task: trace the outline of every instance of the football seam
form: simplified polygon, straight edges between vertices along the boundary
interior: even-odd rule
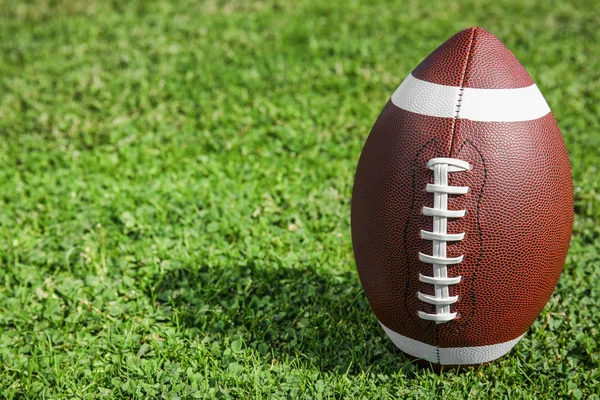
[[[474,26],[471,30],[471,33],[468,47],[459,85],[459,90],[455,112],[452,127],[449,150],[447,155],[451,156],[454,146],[454,142],[456,134],[459,116],[460,116],[460,109],[464,88],[465,77],[466,75],[470,59],[472,58],[472,51],[474,39],[476,29]],[[440,364],[439,327],[436,327],[436,353],[437,363]]]
[[[455,112],[452,127],[450,142],[449,154],[452,152],[454,144],[454,139],[456,135],[457,124],[460,114],[460,109],[463,93],[465,88],[464,87],[465,78],[470,60],[472,59],[472,51],[474,39],[476,28],[471,28],[471,34],[466,56],[462,74],[459,85],[459,90]]]

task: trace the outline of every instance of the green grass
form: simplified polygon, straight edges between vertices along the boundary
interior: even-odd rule
[[[335,0],[306,2],[190,1],[145,3],[58,0],[0,1],[0,394],[7,398],[448,398],[599,398],[600,378],[600,93],[600,7],[597,0],[574,6],[567,2],[495,1],[374,3]],[[547,98],[561,126],[570,153],[575,184],[576,214],[573,240],[561,280],[549,304],[523,341],[505,359],[459,374],[416,369],[385,337],[362,292],[353,261],[349,231],[349,207],[354,168],[368,132],[390,94],[419,61],[453,33],[473,25],[483,26],[500,37],[528,69]]]

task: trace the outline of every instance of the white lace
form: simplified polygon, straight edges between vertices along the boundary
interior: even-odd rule
[[[435,295],[429,295],[418,292],[418,298],[422,301],[436,306],[436,314],[430,314],[419,310],[418,314],[421,319],[434,321],[438,324],[452,320],[457,316],[457,312],[450,312],[450,305],[458,301],[458,296],[449,296],[448,286],[458,284],[463,277],[448,277],[447,266],[461,263],[464,256],[454,257],[447,257],[446,250],[446,242],[463,240],[466,233],[447,234],[447,218],[457,218],[462,217],[466,214],[466,210],[448,210],[448,194],[462,195],[468,193],[469,187],[448,186],[448,173],[466,171],[471,169],[470,163],[454,158],[434,158],[428,161],[428,168],[434,171],[434,183],[426,185],[426,190],[434,194],[434,208],[423,207],[422,211],[424,215],[433,217],[433,233],[421,229],[421,237],[426,240],[431,240],[433,244],[433,255],[427,255],[419,252],[419,260],[433,265],[433,276],[426,276],[419,273],[419,281],[434,285]]]

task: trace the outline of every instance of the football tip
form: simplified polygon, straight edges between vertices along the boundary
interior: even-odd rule
[[[455,34],[435,50],[427,57],[413,70],[412,74],[415,78],[442,85],[467,88],[498,89],[520,88],[530,86],[534,83],[525,69],[507,47],[494,35],[482,27],[471,27]]]

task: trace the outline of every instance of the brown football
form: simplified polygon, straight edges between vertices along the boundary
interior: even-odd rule
[[[411,356],[439,365],[472,365],[491,361],[509,352],[523,336],[545,306],[560,276],[569,245],[573,221],[573,189],[568,155],[557,123],[544,98],[530,76],[511,52],[491,33],[478,27],[465,30],[452,37],[421,62],[396,90],[375,123],[363,149],[357,168],[352,199],[352,239],[359,275],[368,300],[384,330],[398,348]]]

